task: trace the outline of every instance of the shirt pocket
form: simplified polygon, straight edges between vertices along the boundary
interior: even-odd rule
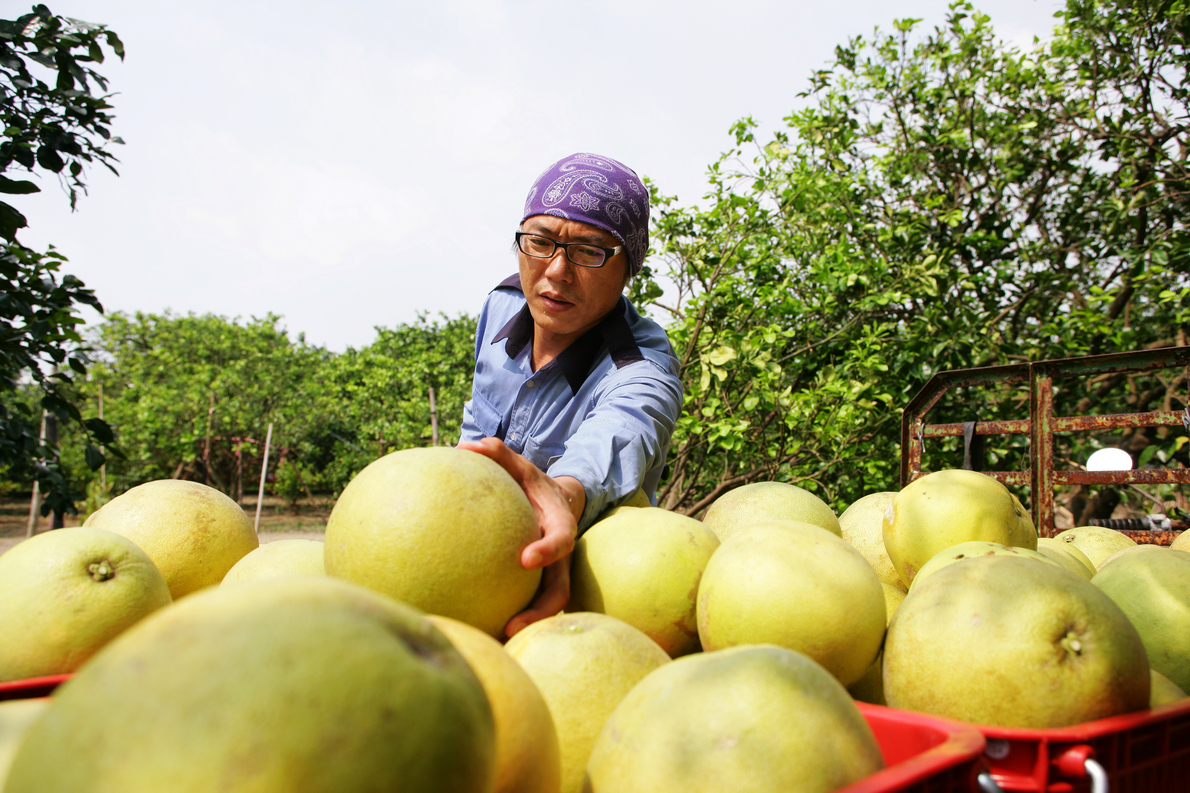
[[[475,394],[472,401],[472,413],[478,428],[484,437],[498,437],[501,421],[501,414],[494,408],[479,394]]]
[[[559,459],[565,452],[565,443],[557,443],[543,442],[535,438],[530,438],[526,444],[522,454],[540,470],[545,471]]]

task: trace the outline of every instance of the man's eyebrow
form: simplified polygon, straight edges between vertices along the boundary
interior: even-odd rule
[[[582,234],[572,237],[572,241],[582,242],[598,246],[612,247],[616,247],[617,241],[613,239],[608,246],[606,237],[611,235],[587,234]],[[524,229],[547,235],[554,233],[543,224],[535,221],[531,221],[524,226]]]

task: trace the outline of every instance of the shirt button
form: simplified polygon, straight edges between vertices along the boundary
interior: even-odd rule
[[[526,382],[526,387],[529,388],[533,388],[535,385],[535,381],[531,380],[530,380]]]
[[[510,440],[515,441],[517,437],[515,433],[513,433],[508,436]]]

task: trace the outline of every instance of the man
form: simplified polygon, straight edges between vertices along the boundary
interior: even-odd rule
[[[544,568],[541,588],[529,608],[511,620],[505,630],[510,637],[527,625],[562,611],[569,599],[570,556],[576,537],[602,513],[642,489],[653,499],[682,402],[679,364],[662,328],[639,314],[621,293],[639,271],[648,248],[649,194],[635,172],[613,159],[577,153],[554,164],[539,177],[529,192],[515,244],[520,271],[493,289],[481,313],[476,333],[476,362],[472,398],[465,407],[460,448],[485,454],[503,466],[524,489],[538,518],[543,537],[525,548],[520,561],[526,569]]]

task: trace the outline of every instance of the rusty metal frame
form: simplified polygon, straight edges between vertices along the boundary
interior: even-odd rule
[[[1054,471],[1053,461],[1053,435],[1058,432],[1183,425],[1189,415],[1186,410],[1071,417],[1058,417],[1053,415],[1053,383],[1058,379],[1104,374],[1133,373],[1185,366],[1190,389],[1190,345],[1141,351],[940,372],[934,375],[905,408],[902,418],[901,455],[901,488],[923,475],[921,459],[925,437],[964,436],[964,423],[925,424],[925,416],[949,390],[962,387],[1023,383],[1029,384],[1030,407],[1028,419],[980,422],[973,427],[975,436],[1016,434],[1029,435],[1029,471],[983,471],[1008,485],[1030,486],[1033,520],[1042,536],[1054,535],[1054,487],[1058,485],[1091,484],[1190,484],[1190,469],[1143,469],[1119,472]]]

